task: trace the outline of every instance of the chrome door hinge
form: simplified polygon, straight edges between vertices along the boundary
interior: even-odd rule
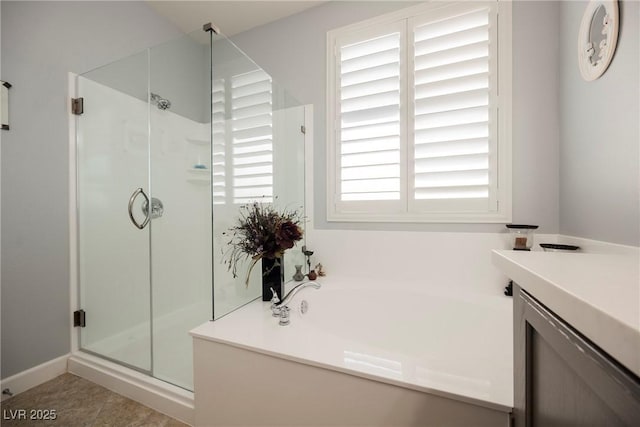
[[[71,110],[72,114],[76,115],[80,115],[84,113],[83,104],[83,99],[84,98],[81,97],[77,98],[72,98],[71,101]]]
[[[76,327],[85,327],[86,325],[86,314],[84,310],[80,309],[81,310],[74,311],[73,314],[73,326]]]

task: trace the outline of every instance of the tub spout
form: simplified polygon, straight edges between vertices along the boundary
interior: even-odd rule
[[[293,298],[298,292],[305,288],[310,287],[317,289],[321,288],[321,284],[313,281],[307,281],[309,282],[304,282],[296,286],[288,292],[281,302],[275,306],[278,307],[282,307],[287,305]]]

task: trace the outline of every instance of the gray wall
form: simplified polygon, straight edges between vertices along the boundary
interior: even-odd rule
[[[540,224],[542,232],[557,233],[559,229],[558,162],[559,129],[557,93],[558,89],[557,62],[558,14],[559,6],[557,2],[516,2],[513,8],[513,118],[513,222]],[[303,104],[314,104],[314,156],[315,162],[314,181],[315,223],[317,228],[439,231],[503,231],[505,226],[496,224],[398,224],[340,223],[326,221],[326,144],[325,135],[326,31],[411,5],[407,2],[345,2],[328,3],[267,25],[233,36],[234,42],[285,87]],[[540,31],[540,22],[544,22],[544,31]]]
[[[2,221],[2,189],[2,176],[1,171],[2,153],[1,146],[2,148],[3,139],[5,131],[0,130],[0,243],[2,239],[2,229],[1,225]],[[0,2],[0,50],[2,45],[2,30],[1,32],[2,24],[1,26],[2,18],[2,8]],[[1,244],[0,247],[0,286],[2,282],[2,267]],[[1,339],[1,330],[0,332],[0,364],[1,366],[2,357],[1,355],[3,346]],[[0,72],[2,69],[2,56],[0,52]],[[0,308],[2,299],[1,296],[2,292],[0,288]],[[1,327],[2,321],[0,318],[0,329]],[[1,72],[0,75],[1,78]]]
[[[68,181],[69,166],[68,155],[67,107],[68,103],[67,72],[81,73],[180,35],[179,31],[141,2],[19,2],[1,1],[2,78],[12,84],[10,104],[11,130],[3,133],[1,152],[2,240],[1,244],[2,286],[1,328],[2,346],[2,379],[6,377],[67,353],[70,348],[69,244],[68,209],[69,200]]]
[[[578,31],[587,2],[561,2],[561,58],[560,62],[561,90],[560,96],[561,102],[560,199],[560,231],[565,234],[631,245],[640,246],[640,179],[639,175],[640,115],[640,4],[636,1],[623,1],[619,3],[621,20],[617,49],[613,60],[603,77],[589,83],[583,80],[578,69],[576,44]]]

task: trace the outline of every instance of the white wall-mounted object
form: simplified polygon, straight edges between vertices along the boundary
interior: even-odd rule
[[[578,63],[582,77],[587,81],[592,81],[600,77],[605,72],[612,60],[616,47],[618,35],[619,21],[618,4],[617,0],[591,0],[587,6],[583,16],[578,35]]]
[[[9,130],[9,120],[8,116],[9,111],[8,104],[9,94],[9,90],[12,86],[10,83],[0,80],[0,117],[1,121],[0,123],[2,130]]]

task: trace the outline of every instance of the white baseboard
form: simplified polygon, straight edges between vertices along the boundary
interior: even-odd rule
[[[145,405],[153,409],[190,425],[194,425],[194,400],[193,393],[162,381],[97,357],[81,352],[75,352],[69,358],[68,371],[72,373]]]
[[[0,383],[0,390],[9,389],[14,396],[25,391],[41,384],[67,372],[67,364],[70,354],[67,354],[58,358],[49,361],[4,379]],[[1,399],[3,401],[11,396],[2,394]]]

